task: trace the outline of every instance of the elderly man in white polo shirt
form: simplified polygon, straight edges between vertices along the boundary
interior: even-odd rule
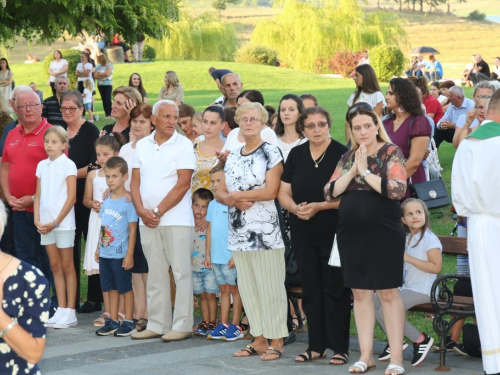
[[[190,338],[193,322],[193,289],[191,273],[191,249],[193,241],[193,233],[194,219],[192,214],[190,189],[192,174],[195,167],[195,155],[191,141],[176,132],[178,117],[178,106],[171,100],[161,100],[154,105],[151,119],[156,128],[151,135],[137,142],[132,169],[131,191],[133,202],[140,219],[140,233],[142,246],[149,266],[149,273],[147,287],[148,319],[147,329],[132,335],[132,339],[147,339],[161,337],[163,341],[176,341]],[[170,282],[168,269],[171,265],[177,289],[173,318],[170,294]]]

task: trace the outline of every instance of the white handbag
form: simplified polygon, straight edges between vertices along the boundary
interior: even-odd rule
[[[335,234],[335,236],[330,257],[328,263],[328,265],[335,267],[341,267],[340,257],[337,244],[337,237]]]

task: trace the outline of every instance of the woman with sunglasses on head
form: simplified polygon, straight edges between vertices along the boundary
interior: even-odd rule
[[[395,78],[390,81],[386,96],[387,108],[394,112],[383,120],[383,124],[389,137],[393,143],[400,147],[403,152],[406,163],[407,178],[411,179],[411,183],[415,184],[426,181],[425,169],[422,163],[428,147],[432,130],[421,106],[420,97],[415,85],[409,80],[402,78]],[[404,199],[410,198],[409,181],[408,186]]]
[[[401,225],[401,209],[398,201],[404,197],[406,190],[406,169],[402,150],[391,142],[379,118],[371,106],[365,103],[359,103],[349,110],[347,117],[352,143],[352,150],[345,153],[339,162],[329,182],[324,189],[326,202],[339,201],[339,223],[337,229],[337,241],[341,264],[344,287],[352,288],[354,299],[354,315],[360,346],[361,355],[358,361],[349,368],[350,373],[362,373],[376,366],[373,359],[373,340],[375,323],[374,294],[375,290],[382,304],[391,354],[391,362],[384,375],[396,375],[404,373],[402,352],[404,323],[404,308],[398,288],[403,284],[403,263],[405,247],[405,234]]]
[[[278,198],[280,203],[288,212],[290,227],[292,235],[291,240],[298,268],[303,294],[303,308],[308,318],[309,345],[306,351],[296,357],[295,362],[306,362],[326,357],[326,349],[332,349],[334,354],[330,361],[331,365],[342,365],[348,361],[350,315],[351,291],[343,286],[341,269],[327,265],[330,255],[338,221],[338,202],[325,202],[323,187],[333,174],[335,167],[344,153],[348,151],[346,147],[330,137],[331,121],[329,113],[323,107],[311,107],[304,110],[300,116],[298,129],[307,137],[304,143],[293,148],[288,155],[283,172]]]

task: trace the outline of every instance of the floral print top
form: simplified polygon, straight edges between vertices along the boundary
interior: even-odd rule
[[[393,200],[400,200],[405,196],[407,184],[405,161],[401,148],[391,143],[385,143],[375,154],[367,157],[368,168],[372,174],[382,177],[382,186],[381,190],[382,194]],[[354,158],[355,150],[350,150],[343,155],[336,168],[330,180],[324,188],[325,199],[328,201],[340,200],[340,196],[336,198],[332,198],[332,194],[335,181],[337,180],[350,170],[354,162]],[[358,175],[348,185],[345,192],[356,190],[373,191],[375,190]]]
[[[6,279],[3,288],[3,294],[2,307],[5,313],[13,318],[17,318],[19,326],[31,334],[32,337],[41,338],[46,338],[46,323],[49,317],[49,307],[50,303],[48,282],[41,271],[35,267],[23,261],[21,262],[12,275]],[[42,374],[36,364],[31,364],[16,354],[4,340],[0,338],[0,374]]]
[[[202,154],[200,148],[200,144],[197,144],[194,149],[196,158],[196,165],[195,169],[193,173],[191,189],[193,194],[198,188],[206,188],[214,193],[211,183],[210,178],[210,170],[217,165],[218,161],[217,156],[211,156],[209,157]]]

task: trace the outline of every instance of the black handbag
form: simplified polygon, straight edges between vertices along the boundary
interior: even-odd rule
[[[426,205],[428,209],[443,207],[448,205],[451,203],[449,195],[443,180],[440,178],[432,180],[423,182],[415,184],[410,184],[410,190],[412,198],[417,198],[423,201]]]

